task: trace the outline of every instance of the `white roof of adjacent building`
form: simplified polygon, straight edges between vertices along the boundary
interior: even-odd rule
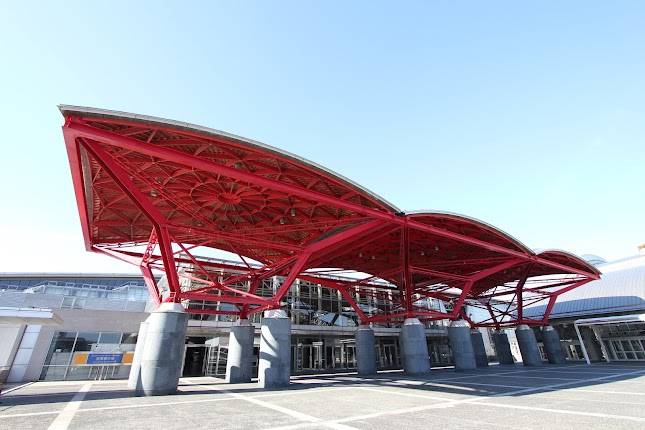
[[[563,294],[558,299],[551,314],[551,319],[565,318],[601,314],[610,314],[645,310],[645,255],[639,255],[596,266],[602,273],[600,280],[593,281],[587,284]],[[524,315],[528,317],[541,316],[546,306],[537,306],[525,309]]]
[[[645,314],[632,314],[630,315],[622,315],[618,316],[602,317],[585,319],[581,319],[574,321],[578,325],[597,325],[614,324],[639,322],[645,322]]]

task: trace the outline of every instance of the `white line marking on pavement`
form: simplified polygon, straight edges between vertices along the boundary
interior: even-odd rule
[[[538,368],[529,369],[525,368],[519,368],[519,369],[503,371],[504,372],[494,372],[490,373],[484,372],[471,374],[462,376],[452,377],[447,378],[443,377],[433,380],[436,381],[442,381],[440,382],[475,378],[482,377],[487,377],[504,375],[508,375],[520,373],[527,373],[543,371],[548,369]],[[578,370],[577,369],[579,365],[571,365],[569,366],[560,366],[554,369]]]
[[[520,375],[499,375],[500,378],[505,378],[528,379],[540,379],[549,380],[572,381],[585,381],[589,379],[583,378],[571,378],[549,377],[536,376]],[[615,376],[613,375],[608,375],[611,376]]]
[[[171,402],[164,402],[143,404],[111,406],[87,408],[77,410],[76,413],[82,413],[96,411],[127,409],[132,409],[162,406],[170,406],[186,404],[204,403],[231,400],[235,400],[235,397],[224,397],[226,398],[208,399],[203,399],[187,401]],[[55,411],[48,411],[28,413],[10,414],[0,415],[0,419],[3,418],[26,417],[33,416],[59,414],[63,410],[57,410]]]
[[[88,391],[91,389],[92,383],[89,382],[84,384],[71,400],[49,426],[47,430],[66,430],[80,406]]]
[[[542,370],[549,373],[562,373],[570,375],[574,374],[579,375],[592,375],[596,374],[601,375],[618,374],[621,372],[599,372],[592,369],[589,369],[592,371],[576,371],[572,372],[567,370],[553,370],[547,367],[546,367]],[[578,370],[583,370],[581,369],[575,369]]]
[[[621,404],[628,405],[643,406],[643,402],[629,402],[617,401],[612,399],[608,399],[604,398],[599,400],[600,399],[579,398],[573,397],[566,395],[568,394],[577,392],[573,390],[568,390],[567,389],[560,391],[554,391],[543,393],[535,394],[540,396],[539,399],[556,400],[575,402],[589,402],[605,404]]]
[[[580,392],[596,393],[603,394],[607,394],[626,395],[630,395],[645,396],[645,392],[636,392],[614,391],[598,390],[579,388],[574,388],[576,389],[572,389],[569,391]]]
[[[353,421],[364,420],[389,415],[396,415],[419,412],[428,410],[452,407],[461,404],[482,404],[486,399],[543,391],[550,391],[554,389],[576,384],[581,383],[596,382],[629,375],[645,373],[645,370],[637,370],[637,371],[599,377],[582,381],[578,380],[538,387],[532,387],[508,392],[498,393],[491,396],[458,400],[451,400],[441,403],[425,406],[421,406],[354,416],[340,419],[320,422],[317,424],[348,423]],[[565,414],[597,416],[597,414],[577,411],[570,411],[544,408],[540,408],[547,412],[553,411],[555,413]],[[607,417],[636,421],[645,421],[645,418],[616,415],[604,414]],[[289,430],[303,427],[302,423],[290,426],[278,427],[271,428],[271,430]],[[407,393],[403,393],[393,390],[382,390],[389,394],[404,395],[410,395]],[[505,404],[488,402],[494,405],[503,405]],[[430,395],[426,397],[433,399]],[[416,397],[420,395],[412,395]]]
[[[369,387],[357,387],[358,389],[366,391],[376,392],[388,394],[394,394],[402,396],[418,398],[422,398],[432,400],[446,401],[450,402],[456,400],[447,397],[443,397],[420,394],[409,393],[405,392],[397,391],[393,393],[392,390],[388,390]]]
[[[222,392],[237,398],[257,405],[269,409],[288,415],[298,420],[313,423],[324,425],[324,426],[339,430],[358,430],[353,427],[347,426],[333,422],[325,422],[320,418],[316,417],[274,404],[252,397],[248,397],[242,394],[233,392],[225,389],[215,387],[215,389]]]
[[[578,384],[588,384],[586,383],[601,381],[624,376],[636,374],[641,374],[645,373],[645,370],[638,370],[638,371],[622,373],[617,375],[610,375],[588,379],[582,380],[576,380],[557,384],[553,384],[549,385],[516,390],[517,391],[505,392],[496,394],[489,397],[511,396],[519,394],[524,394],[532,392],[545,391],[552,391],[553,389]]]
[[[641,422],[645,422],[645,418],[639,417],[620,415],[608,414],[600,413],[558,409],[537,407],[518,405],[513,405],[501,403],[487,402],[481,402],[475,402],[478,405],[493,407],[516,409],[562,414],[596,417],[601,418],[605,418],[627,420]]]
[[[149,407],[181,405],[186,404],[193,404],[214,402],[230,400],[235,400],[236,397],[227,397],[211,399],[200,399],[184,401],[166,402],[139,404],[134,404],[111,406],[86,408],[77,410],[76,413],[82,413],[96,411],[145,408]],[[59,414],[63,410],[55,410],[53,411],[34,412],[28,413],[8,414],[0,415],[0,419],[5,418],[25,417],[34,416]],[[299,394],[303,392],[297,391],[280,392],[254,395],[253,398],[278,397]],[[350,389],[354,387],[327,387],[320,389],[316,389],[316,392],[322,391],[341,390]],[[205,386],[201,386],[203,387],[214,391],[211,387]]]
[[[3,396],[7,394],[30,385],[34,384],[36,382],[30,382],[14,387],[4,390],[1,394]]]
[[[458,382],[458,384],[463,385],[485,386],[505,388],[515,388],[513,389],[529,388],[526,386],[513,385],[497,384],[485,383],[467,382]],[[450,388],[454,388],[458,387],[458,385],[452,386],[448,384],[435,384],[438,386],[444,386]],[[434,384],[428,384],[431,385],[436,385]]]

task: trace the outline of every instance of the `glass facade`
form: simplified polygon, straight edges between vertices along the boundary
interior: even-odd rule
[[[601,336],[605,352],[608,354],[611,361],[645,361],[645,323],[637,322],[632,323],[610,324],[601,328],[598,332]]]
[[[0,302],[10,303],[18,307],[39,307],[57,309],[90,309],[143,312],[150,294],[141,277],[134,276],[94,277],[90,278],[82,277],[74,278],[60,277],[53,273],[50,277],[45,275],[38,277],[0,276]]]
[[[76,380],[99,379],[120,379],[127,378],[129,373],[137,337],[137,333],[105,332],[82,332],[56,331],[54,335],[47,354],[40,378],[42,380]]]
[[[107,276],[103,277],[91,277],[81,276],[77,277],[43,276],[36,276],[32,277],[26,276],[8,276],[0,277],[0,290],[16,290],[21,291],[30,288],[45,285],[49,285],[63,287],[71,287],[87,289],[99,289],[110,290],[127,285],[145,286],[141,276],[135,275],[130,276],[111,277]]]
[[[286,304],[285,309],[294,325],[304,325],[346,327],[356,327],[359,323],[357,315],[352,307],[337,290],[306,281],[296,280],[283,300]],[[350,293],[363,312],[367,315],[372,315],[382,312],[391,312],[393,305],[392,296],[374,292]],[[271,297],[280,286],[284,278],[280,277],[275,277],[263,281],[256,291],[257,296]],[[234,305],[210,303],[191,301],[189,307],[193,308],[229,311],[237,309]],[[234,321],[237,317],[226,315],[195,315],[190,318],[201,320],[220,321]],[[430,299],[424,299],[415,303],[417,306],[431,310],[441,310],[441,301]],[[429,321],[427,327],[448,325],[445,321]],[[373,324],[377,327],[398,327],[399,323],[393,324],[387,322]],[[260,323],[262,315],[258,313],[251,316],[252,322]],[[248,285],[238,285],[244,289],[248,291]]]
[[[304,374],[344,372],[355,371],[357,364],[355,336],[307,335],[291,335],[291,374]],[[401,369],[402,365],[398,336],[375,336],[375,350],[378,370],[384,370]],[[214,346],[207,346],[205,353],[203,367],[201,363],[196,367],[201,367],[205,376],[225,377],[228,348],[223,342]],[[447,337],[427,337],[430,362],[435,366],[450,365],[453,361]],[[253,365],[254,376],[257,376],[257,368],[259,349],[257,344],[254,348]],[[183,376],[189,376],[186,371],[185,367]]]

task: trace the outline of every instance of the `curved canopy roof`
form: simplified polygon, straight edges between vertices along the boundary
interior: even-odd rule
[[[358,298],[367,289],[385,292],[400,305],[382,318],[394,318],[413,315],[439,319],[437,312],[419,310],[418,301],[431,298],[456,301],[451,317],[458,317],[464,301],[501,296],[503,291],[524,289],[527,278],[556,277],[552,284],[567,286],[598,277],[598,271],[579,257],[560,251],[547,251],[537,254],[508,234],[481,221],[456,214],[434,211],[404,213],[381,197],[330,170],[277,148],[208,128],[158,118],[77,106],[60,106],[65,119],[64,132],[87,249],[106,253],[149,269],[158,268],[166,271],[173,300],[198,300],[195,290],[182,290],[178,275],[211,285],[199,293],[225,292],[230,303],[249,302],[246,311],[277,306],[294,278],[322,281]],[[213,281],[213,271],[224,268],[210,264],[196,252],[206,247],[238,254],[247,269],[236,267],[229,280]],[[247,279],[258,280],[274,274],[286,275],[286,286],[272,298],[260,300],[253,292],[242,293],[236,286],[245,270]],[[331,275],[349,271],[356,274],[354,282],[332,280]],[[555,290],[542,280],[539,290],[552,297]],[[261,263],[261,270],[248,264],[248,258]],[[187,276],[182,264],[192,267]]]

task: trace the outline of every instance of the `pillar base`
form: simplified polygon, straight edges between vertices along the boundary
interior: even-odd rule
[[[469,324],[463,320],[457,320],[451,322],[448,328],[448,333],[450,345],[452,352],[456,371],[472,370],[476,368],[475,356],[471,339],[471,330]]]
[[[564,364],[566,361],[564,353],[561,345],[559,333],[551,326],[549,325],[542,328],[542,333],[544,349],[547,356],[548,362],[551,364]]]
[[[417,318],[406,318],[401,328],[400,338],[402,350],[403,365],[405,373],[409,375],[416,375],[430,372],[430,364],[425,333],[425,328]]]
[[[146,320],[147,326],[140,370],[141,389],[140,393],[147,396],[175,394],[181,373],[185,348],[185,339],[187,327],[188,315],[180,303],[162,303]]]
[[[129,375],[128,382],[128,388],[135,391],[137,394],[142,393],[141,374],[141,361],[146,340],[147,324],[147,320],[140,324],[139,333],[138,331],[137,341]]]
[[[472,329],[470,335],[476,363],[476,367],[488,367],[489,364],[483,338],[483,334],[477,329]]]
[[[539,366],[543,365],[534,331],[527,325],[519,325],[515,331],[522,357],[523,363],[526,366]]]
[[[261,329],[260,350],[258,370],[258,385],[262,388],[273,388],[286,387],[290,384],[291,361],[291,322],[284,310],[272,310],[265,311]]]
[[[231,327],[229,336],[226,375],[225,379],[227,383],[247,383],[251,382],[252,374],[253,345],[254,339],[254,328],[247,319],[240,319],[237,325]]]
[[[375,338],[374,331],[367,325],[361,325],[356,332],[355,338],[356,342],[357,368],[359,376],[365,376],[377,374],[377,367],[375,347]]]

